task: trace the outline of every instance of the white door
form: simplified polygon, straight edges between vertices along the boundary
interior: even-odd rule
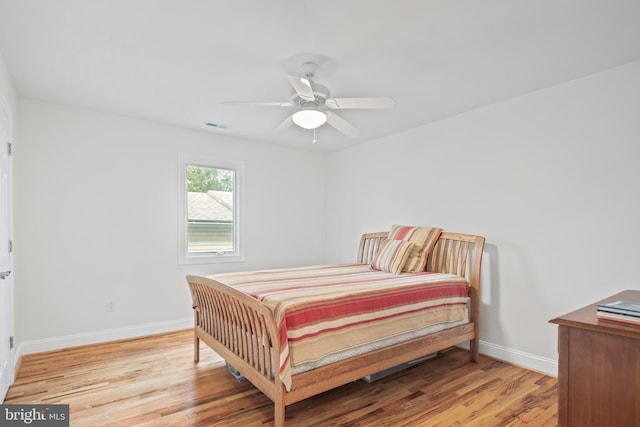
[[[13,309],[13,299],[12,278],[10,274],[12,266],[10,243],[11,237],[11,178],[9,144],[9,111],[0,98],[0,403],[4,400],[9,386],[13,380],[13,374],[12,351],[10,345],[10,339],[12,335]]]

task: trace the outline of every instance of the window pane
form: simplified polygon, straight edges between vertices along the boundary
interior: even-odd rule
[[[235,220],[234,207],[235,171],[230,169],[207,167],[188,164],[186,169],[187,173],[187,253],[223,252],[235,251],[234,220]]]

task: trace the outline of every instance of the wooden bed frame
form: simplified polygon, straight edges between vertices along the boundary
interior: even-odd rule
[[[194,361],[199,361],[200,339],[208,345],[274,402],[274,423],[276,427],[284,426],[286,406],[342,385],[438,351],[469,341],[471,361],[477,361],[479,353],[479,302],[481,261],[484,244],[484,237],[455,233],[443,232],[428,258],[426,271],[455,274],[466,278],[470,283],[470,322],[464,324],[304,372],[293,375],[290,392],[286,390],[278,375],[279,352],[270,350],[280,348],[280,335],[272,312],[259,301],[220,282],[201,276],[188,275],[187,280],[197,306],[194,312]],[[357,263],[368,263],[372,261],[388,232],[367,233],[361,237]]]

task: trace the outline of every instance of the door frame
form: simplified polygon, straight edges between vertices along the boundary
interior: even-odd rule
[[[13,273],[2,279],[0,286],[5,286],[7,301],[0,301],[2,305],[2,313],[0,316],[0,334],[1,340],[0,345],[8,347],[6,372],[1,372],[2,376],[6,375],[6,378],[2,378],[2,384],[0,384],[0,402],[4,401],[8,387],[13,384],[15,377],[15,366],[14,362],[15,354],[15,343],[13,342],[14,332],[14,298]],[[13,252],[9,245],[13,240],[13,186],[12,157],[9,149],[9,145],[12,141],[12,112],[5,98],[0,94],[0,127],[6,120],[6,140],[0,141],[0,150],[6,150],[7,158],[7,172],[6,197],[8,205],[7,208],[7,228],[6,232],[7,242],[0,242],[0,244],[6,244],[8,260],[6,266],[0,266],[0,271],[13,271]],[[4,337],[5,331],[8,336]],[[13,345],[9,343],[10,338]]]

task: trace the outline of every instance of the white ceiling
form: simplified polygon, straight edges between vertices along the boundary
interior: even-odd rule
[[[0,0],[0,48],[19,96],[179,125],[205,131],[315,150],[329,151],[371,140],[489,104],[640,59],[640,0],[269,0]],[[298,66],[308,58],[325,58],[315,80],[329,87],[333,97],[390,96],[397,102],[393,110],[347,110],[339,114],[363,132],[361,138],[348,139],[326,124],[317,131],[318,143],[312,144],[312,133],[295,127],[279,132],[274,129],[292,112],[285,108],[224,105],[224,101],[287,101],[293,90],[285,75],[300,74]],[[206,127],[208,121],[226,128]]]

